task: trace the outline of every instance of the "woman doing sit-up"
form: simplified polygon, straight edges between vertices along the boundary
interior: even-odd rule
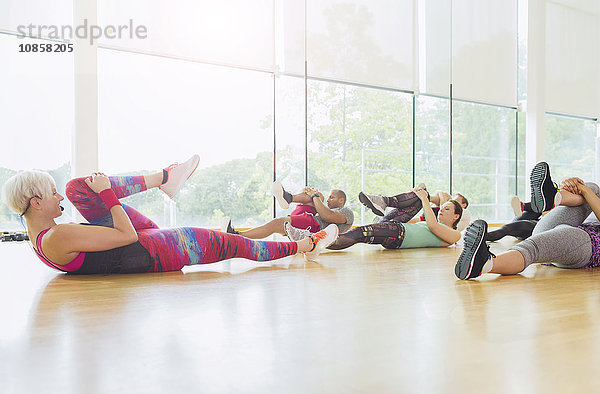
[[[211,263],[236,257],[259,261],[273,260],[305,251],[307,259],[314,257],[337,237],[338,231],[335,225],[299,242],[252,241],[241,236],[195,227],[160,229],[154,222],[131,207],[121,204],[119,199],[157,186],[172,199],[196,169],[200,158],[196,155],[184,163],[171,166],[160,172],[144,176],[107,176],[98,172],[90,177],[73,179],[66,184],[66,195],[89,224],[57,224],[54,219],[62,215],[60,203],[64,198],[57,192],[54,181],[49,174],[39,171],[25,171],[16,174],[5,183],[3,190],[4,198],[9,207],[25,219],[28,232],[37,256],[47,265],[57,270],[77,274],[98,274],[154,272],[179,270],[186,265]]]
[[[455,274],[460,279],[472,279],[489,272],[506,275],[517,274],[533,263],[550,263],[561,268],[594,268],[600,266],[600,223],[596,221],[587,221],[588,216],[593,212],[596,218],[600,217],[600,189],[596,183],[584,183],[579,177],[565,179],[561,185],[561,205],[553,209],[539,220],[530,237],[512,247],[507,251],[496,256],[490,252],[486,242],[487,223],[482,220],[476,220],[466,229],[464,247],[455,266]],[[539,212],[551,208],[556,194],[556,189],[551,180],[548,163],[540,162],[534,168],[531,174],[532,206],[535,202]]]
[[[361,192],[359,198],[361,202],[372,209],[373,203],[377,203],[379,210],[389,207],[395,208],[383,217],[382,221],[373,224],[357,227],[340,235],[336,242],[327,248],[336,250],[343,249],[358,243],[379,244],[390,249],[428,247],[444,247],[454,244],[462,237],[456,227],[461,218],[462,212],[462,207],[457,201],[453,200],[448,201],[441,206],[437,219],[430,205],[427,190],[420,188],[416,188],[409,192],[390,197],[369,195]],[[422,208],[424,210],[425,222],[406,223],[418,213]]]

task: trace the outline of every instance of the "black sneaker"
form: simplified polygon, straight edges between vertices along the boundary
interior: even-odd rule
[[[379,216],[384,216],[387,205],[383,196],[377,195],[371,195],[361,192],[359,194],[359,201],[364,205],[373,211],[373,213]]]
[[[226,233],[239,235],[239,232],[234,229],[231,222],[231,218],[226,217],[223,222],[222,226],[221,227],[221,231]]]
[[[552,209],[554,205],[554,199],[557,192],[557,187],[551,180],[549,166],[546,162],[541,162],[536,164],[532,171],[530,176],[531,192],[531,207],[534,212],[539,213]]]
[[[496,257],[489,250],[489,248],[485,242],[485,236],[487,232],[488,225],[484,220],[478,219],[468,226],[465,232],[463,250],[455,266],[455,273],[458,278],[463,280],[473,278],[480,276],[483,267],[490,257]]]

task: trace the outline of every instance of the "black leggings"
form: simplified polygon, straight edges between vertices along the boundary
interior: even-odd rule
[[[485,238],[486,241],[493,242],[498,240],[508,235],[513,236],[521,240],[529,238],[532,234],[534,228],[537,223],[537,220],[516,220],[502,226],[498,229],[493,231],[488,232]]]
[[[347,248],[357,243],[380,244],[386,248],[393,249],[400,248],[404,238],[405,229],[402,223],[397,221],[388,221],[357,227],[345,233],[339,235],[338,239],[328,247],[329,249],[338,250]]]
[[[382,217],[380,222],[393,221],[405,223],[414,217],[422,208],[422,203],[419,197],[413,192],[403,193],[389,197],[384,197],[386,200],[387,206],[395,208]]]
[[[521,240],[529,238],[532,234],[534,228],[542,214],[540,213],[536,213],[531,210],[531,203],[525,203],[522,215],[513,219],[512,222],[508,223],[493,231],[488,232],[485,239],[486,241],[493,242],[498,240],[508,235],[515,237]]]
[[[422,208],[422,203],[419,197],[413,192],[408,192],[389,197],[384,197],[388,206],[396,208],[383,217],[380,222],[354,228],[345,233],[340,234],[338,238],[328,249],[338,250],[347,248],[357,243],[380,244],[385,248],[394,249],[399,249],[404,239],[405,229],[402,223],[406,223],[416,215]]]

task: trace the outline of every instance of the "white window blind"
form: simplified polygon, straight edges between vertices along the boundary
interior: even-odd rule
[[[359,0],[349,2],[313,0],[307,0],[307,43],[308,75],[313,76],[404,89],[413,89],[413,60],[415,56],[414,33],[414,0],[381,0],[377,1]]]
[[[453,96],[457,98],[502,105],[516,106],[517,102],[517,0],[452,0],[452,66]]]
[[[600,111],[599,79],[598,74],[600,70],[598,54],[599,45],[598,12],[600,7],[596,0],[587,0],[572,1],[563,0],[559,1],[546,1],[546,106],[548,111],[597,117]]]
[[[129,34],[121,39],[102,39],[100,43],[206,61],[266,69],[271,69],[273,65],[273,0],[224,0],[220,1],[206,0],[130,0],[126,1],[112,0],[98,1],[98,21],[101,26],[112,25],[128,25],[131,18],[134,26],[144,25],[147,29],[147,39],[130,38]]]

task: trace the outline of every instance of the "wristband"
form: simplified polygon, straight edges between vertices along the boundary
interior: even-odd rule
[[[112,207],[117,205],[121,206],[121,203],[112,189],[106,189],[98,193],[98,195],[104,203],[109,211]]]
[[[319,194],[320,193],[314,193],[311,197],[311,198],[320,197]]]

